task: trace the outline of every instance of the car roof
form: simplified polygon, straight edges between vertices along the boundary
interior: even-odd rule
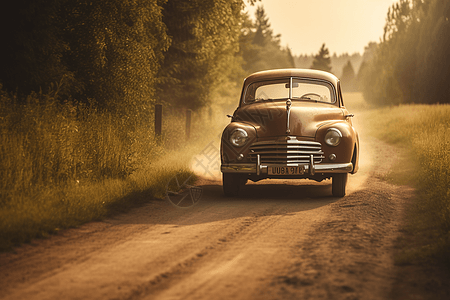
[[[328,81],[337,86],[339,79],[334,75],[328,72],[318,70],[306,69],[291,68],[289,69],[276,69],[257,72],[252,74],[245,78],[244,83],[248,84],[252,82],[268,79],[280,78],[285,77],[291,77],[310,78],[323,80]]]

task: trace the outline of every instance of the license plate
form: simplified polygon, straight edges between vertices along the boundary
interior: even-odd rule
[[[304,174],[305,170],[303,166],[292,166],[294,167],[286,166],[271,166],[269,167],[268,168],[268,174],[271,175],[300,175]]]

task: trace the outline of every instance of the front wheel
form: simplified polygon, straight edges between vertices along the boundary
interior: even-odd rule
[[[228,173],[223,173],[223,189],[225,196],[232,197],[234,197],[238,195],[241,185],[242,181],[240,177],[236,174]]]
[[[346,186],[348,177],[348,173],[339,173],[341,174],[336,174],[332,176],[332,195],[336,197],[344,197],[346,193]]]

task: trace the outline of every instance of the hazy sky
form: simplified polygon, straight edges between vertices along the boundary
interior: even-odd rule
[[[325,42],[331,54],[335,53],[340,54],[346,52],[350,54],[357,52],[363,53],[364,47],[371,41],[378,42],[382,35],[388,9],[396,0],[263,0],[256,5],[263,5],[272,28],[275,34],[281,34],[281,42],[283,46],[289,45],[293,54],[316,54],[321,46]],[[249,9],[250,15],[254,16],[256,6]]]

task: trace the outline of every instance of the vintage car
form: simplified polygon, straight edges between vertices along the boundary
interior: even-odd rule
[[[238,108],[231,117],[231,123],[224,129],[221,140],[221,169],[223,176],[223,190],[226,196],[237,196],[241,187],[249,180],[256,181],[264,179],[311,179],[319,182],[325,179],[332,179],[332,196],[343,197],[346,193],[348,173],[354,174],[358,171],[359,149],[359,137],[352,125],[352,115],[344,106],[339,79],[330,73],[316,70],[290,69],[279,69],[254,73],[245,79]]]

